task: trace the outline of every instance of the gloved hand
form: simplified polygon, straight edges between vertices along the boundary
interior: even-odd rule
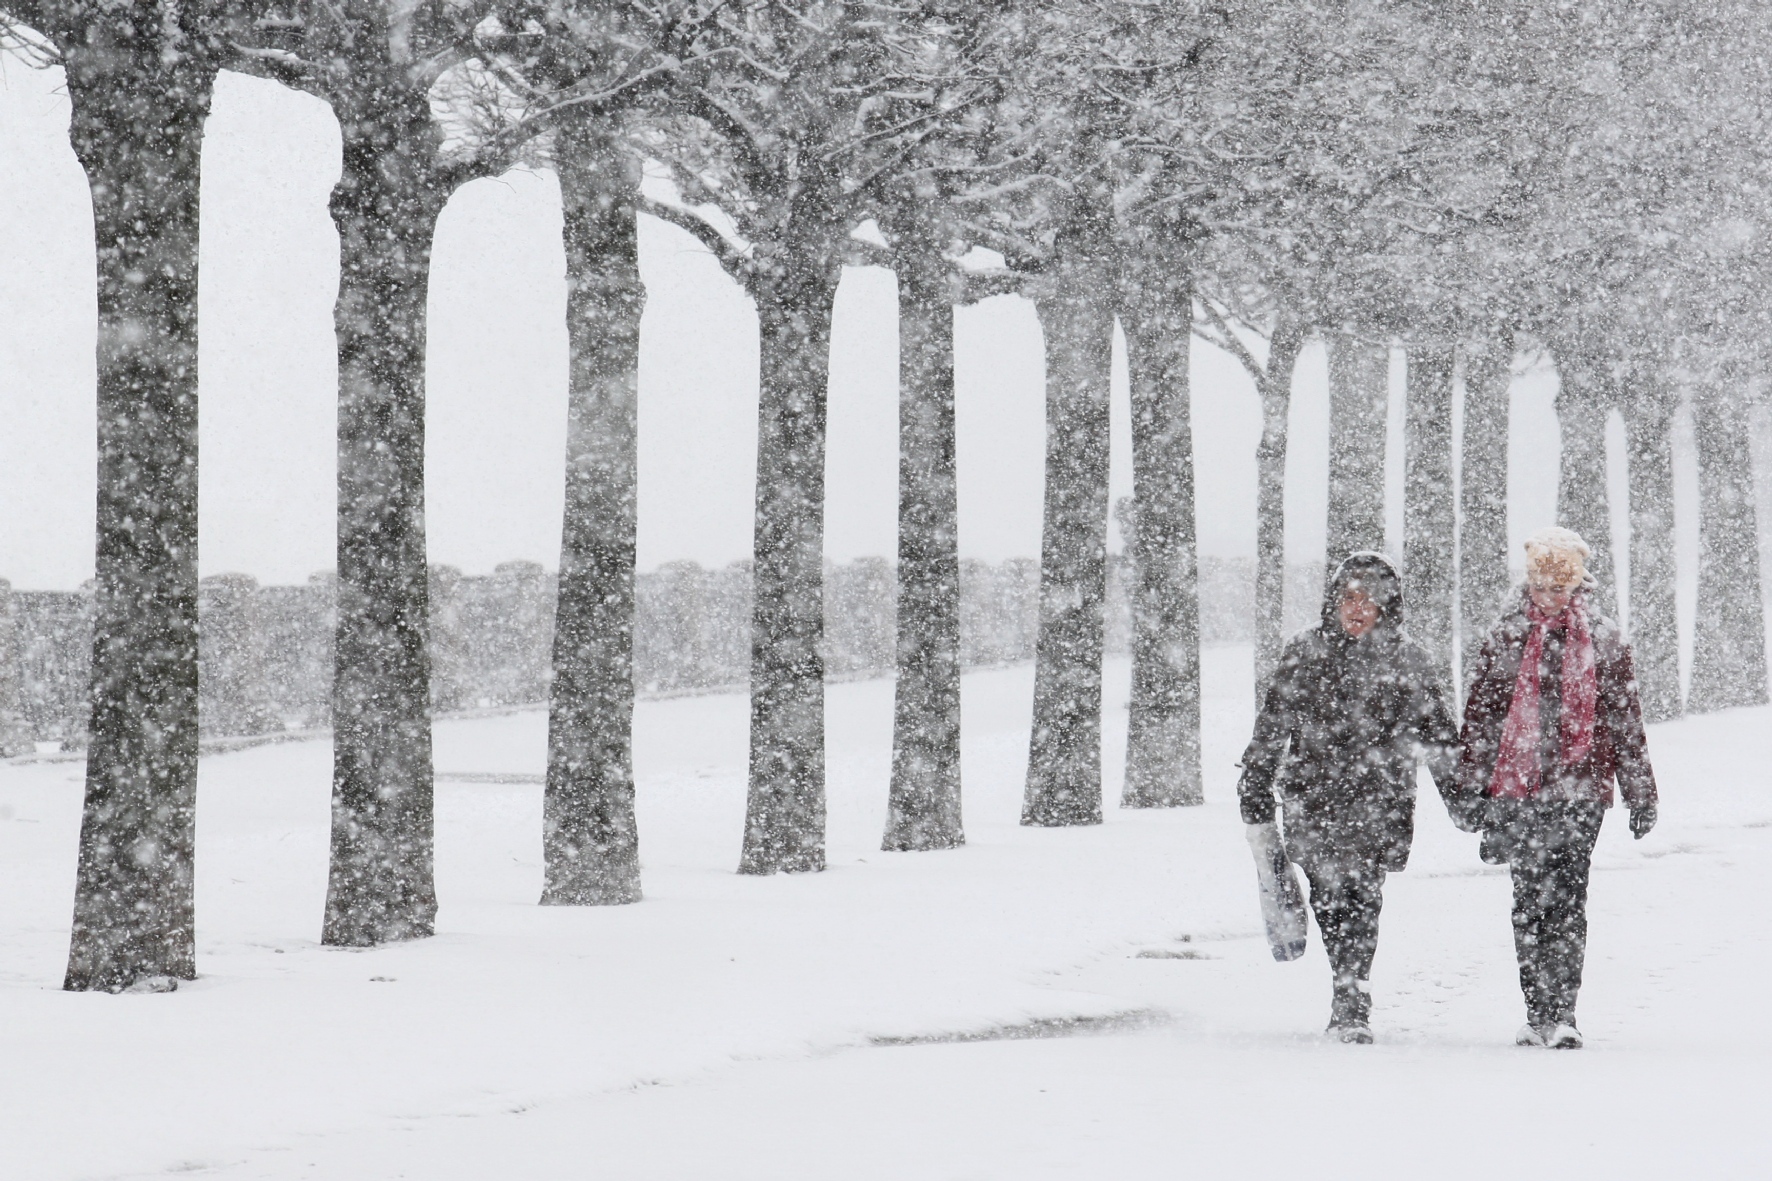
[[[1658,819],[1657,805],[1651,803],[1636,808],[1632,808],[1630,814],[1630,829],[1635,839],[1641,839],[1653,829]]]
[[[1520,802],[1512,799],[1489,798],[1484,801],[1484,809],[1479,857],[1485,864],[1498,865],[1508,864],[1517,851],[1520,838]]]
[[[1446,800],[1449,815],[1456,828],[1466,833],[1477,833],[1483,831],[1487,812],[1487,800],[1482,798],[1463,797]]]

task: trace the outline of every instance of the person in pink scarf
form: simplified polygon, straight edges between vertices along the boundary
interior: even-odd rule
[[[1483,830],[1482,859],[1510,865],[1513,887],[1513,928],[1528,1021],[1515,1038],[1520,1045],[1574,1049],[1583,1044],[1574,1016],[1585,956],[1587,891],[1592,854],[1616,778],[1630,813],[1630,831],[1640,840],[1657,822],[1657,791],[1648,753],[1630,650],[1617,623],[1595,612],[1589,596],[1596,583],[1584,567],[1591,550],[1576,533],[1553,526],[1527,539],[1527,584],[1517,604],[1502,615],[1476,658],[1461,736],[1457,792],[1465,802],[1460,826]]]

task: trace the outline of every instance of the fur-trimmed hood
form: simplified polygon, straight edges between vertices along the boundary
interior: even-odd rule
[[[1341,561],[1327,580],[1321,610],[1322,629],[1327,636],[1345,636],[1339,618],[1339,606],[1342,595],[1349,585],[1357,583],[1380,607],[1382,613],[1373,634],[1402,635],[1405,624],[1405,599],[1401,575],[1388,557],[1376,551],[1356,551]]]

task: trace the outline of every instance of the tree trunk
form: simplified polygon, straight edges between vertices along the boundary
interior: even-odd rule
[[[1676,607],[1676,557],[1671,432],[1675,398],[1659,371],[1640,372],[1627,414],[1630,520],[1630,638],[1645,720],[1662,722],[1682,714]]]
[[[570,374],[564,520],[553,642],[544,820],[545,905],[601,905],[637,902],[642,898],[630,746],[634,700],[633,647],[636,522],[637,367],[640,323],[645,297],[637,260],[635,199],[640,177],[618,142],[579,119],[559,128],[555,154],[563,201],[563,233],[567,265]]]
[[[1448,701],[1454,700],[1453,685],[1455,492],[1453,479],[1451,422],[1455,355],[1451,346],[1411,349],[1408,360],[1405,443],[1404,570],[1407,585],[1408,631],[1428,654]]]
[[[883,850],[949,849],[964,844],[961,804],[961,697],[953,340],[954,300],[947,276],[914,261],[899,273],[900,372],[897,644],[892,777]]]
[[[815,246],[785,246],[779,269],[753,284],[760,329],[760,398],[755,518],[749,782],[741,874],[817,871],[825,867],[824,695],[821,645],[823,630],[823,532],[826,407],[831,315],[837,276],[817,264]]]
[[[1704,390],[1693,404],[1700,479],[1700,550],[1694,657],[1687,708],[1694,713],[1767,703],[1768,688],[1755,499],[1751,462],[1749,425],[1740,390]]]
[[[339,357],[337,619],[333,705],[334,764],[331,860],[322,943],[361,946],[431,935],[436,911],[433,869],[433,769],[429,712],[428,585],[424,524],[424,394],[428,270],[435,223],[448,194],[435,191],[424,153],[433,137],[423,97],[404,106],[367,112],[339,111],[345,133],[342,174],[329,203],[340,238],[340,288],[334,315]]]
[[[215,73],[161,43],[158,28],[135,39],[128,28],[100,27],[65,52],[72,146],[90,181],[97,250],[97,535],[88,755],[70,951],[64,988],[118,990],[148,978],[194,979],[193,855],[198,738],[197,522],[198,504],[198,250],[201,141]]]
[[[1329,336],[1330,447],[1326,563],[1330,571],[1352,552],[1384,548],[1384,466],[1388,396],[1388,349],[1341,334]]]
[[[1257,525],[1255,571],[1255,691],[1259,710],[1283,647],[1286,570],[1285,531],[1285,479],[1291,388],[1297,359],[1305,341],[1303,327],[1282,319],[1276,326],[1271,339],[1265,371],[1258,383],[1264,425],[1257,451]]]
[[[1561,440],[1557,523],[1578,533],[1592,550],[1586,566],[1598,582],[1596,605],[1603,614],[1616,615],[1616,606],[1607,487],[1606,418],[1613,401],[1613,385],[1599,360],[1570,347],[1557,354],[1559,382],[1556,404]]]
[[[1059,262],[1052,291],[1038,302],[1047,355],[1047,430],[1039,617],[1030,752],[1021,824],[1053,827],[1102,822],[1100,748],[1106,533],[1108,515],[1109,399],[1113,318],[1105,267],[1088,259],[1085,247]]]
[[[1507,547],[1507,466],[1510,408],[1509,391],[1514,350],[1513,332],[1505,328],[1497,336],[1464,353],[1464,393],[1460,476],[1462,516],[1459,526],[1459,608],[1462,621],[1462,684],[1468,687],[1479,652],[1501,610],[1511,584]]]
[[[1203,804],[1200,758],[1200,663],[1193,440],[1191,431],[1189,367],[1192,326],[1192,283],[1189,268],[1178,260],[1144,256],[1148,265],[1133,265],[1134,280],[1121,295],[1121,322],[1126,336],[1131,395],[1135,522],[1132,534],[1132,683],[1122,807],[1160,807]]]

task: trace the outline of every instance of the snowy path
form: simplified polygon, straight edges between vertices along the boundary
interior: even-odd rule
[[[1507,924],[1507,883],[1425,798],[1412,869],[1390,880],[1375,984],[1377,1047],[1322,1043],[1329,980],[1318,946],[1300,964],[1274,965],[1257,933],[1252,871],[1231,800],[1235,760],[1250,721],[1246,648],[1209,651],[1206,808],[1110,814],[1099,829],[1036,832],[1016,826],[1031,671],[1013,668],[966,678],[967,849],[925,856],[879,854],[892,695],[883,681],[831,688],[831,871],[807,878],[747,879],[732,873],[742,812],[745,706],[737,696],[643,703],[637,745],[646,903],[608,910],[539,909],[539,785],[448,781],[438,789],[439,936],[366,953],[319,948],[330,752],[317,742],[207,757],[202,768],[199,844],[199,980],[170,997],[61,994],[79,807],[76,765],[0,767],[0,1178],[38,1179],[191,1175],[236,1178],[1050,1178],[1243,1175],[1263,1157],[1303,1176],[1757,1176],[1767,1168],[1772,1012],[1761,1000],[1772,962],[1756,918],[1772,887],[1772,709],[1714,716],[1653,729],[1650,743],[1664,789],[1662,829],[1640,844],[1611,816],[1596,859],[1583,1053],[1549,1055],[1508,1044],[1520,1017]],[[440,724],[439,771],[533,779],[543,767],[543,720],[530,714]],[[869,1039],[981,1032],[1038,1019],[1149,1014],[1101,1036],[906,1046],[870,1046]],[[1117,666],[1108,737],[1109,791],[1116,791],[1124,728],[1124,665]],[[1506,1131],[1497,1114],[1531,1105],[1555,1112]]]

